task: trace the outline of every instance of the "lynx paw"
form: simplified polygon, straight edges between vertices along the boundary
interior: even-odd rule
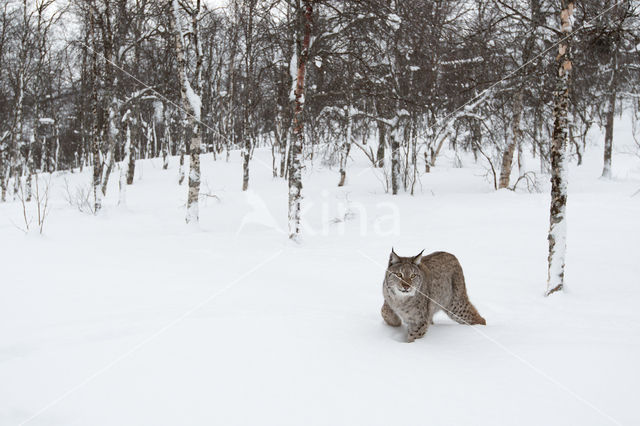
[[[407,341],[409,343],[413,343],[416,339],[421,338],[425,335],[428,329],[430,323],[426,323],[418,326],[412,325],[409,326]]]
[[[387,324],[393,327],[398,327],[402,324],[401,320],[386,303],[382,306],[381,313],[383,318]]]

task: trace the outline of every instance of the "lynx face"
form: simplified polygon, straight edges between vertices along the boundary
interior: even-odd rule
[[[398,256],[392,251],[386,273],[385,284],[394,294],[405,296],[413,296],[422,285],[423,277],[423,272],[419,267],[420,262],[422,257],[422,253],[414,257],[408,257],[404,258]]]
[[[398,265],[394,265],[388,268],[387,273],[387,284],[394,292],[402,294],[411,295],[415,293],[417,288],[420,288],[422,281],[422,273],[416,265],[410,264],[400,264]]]

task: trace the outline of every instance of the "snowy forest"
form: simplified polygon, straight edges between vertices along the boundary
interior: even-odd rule
[[[378,368],[395,379],[392,386],[410,388],[409,402],[421,402],[420,383],[407,382],[423,355],[387,346],[403,339],[390,330],[381,337],[379,284],[392,246],[411,254],[447,249],[459,257],[474,304],[487,318],[488,327],[461,327],[439,316],[424,339],[437,372],[423,370],[415,377],[443,384],[461,363],[488,370],[468,373],[472,392],[482,393],[490,375],[499,379],[469,410],[448,416],[444,411],[466,407],[467,401],[435,408],[434,424],[547,424],[633,424],[640,419],[631,404],[640,370],[632,359],[640,354],[637,276],[637,249],[640,182],[640,2],[633,0],[208,0],[0,0],[0,272],[0,312],[0,400],[0,424],[200,424],[303,424],[317,407],[292,394],[296,385],[331,408],[308,424],[421,424],[419,413],[392,414],[373,393],[376,386],[367,369]],[[196,402],[126,380],[141,371],[147,386],[155,383],[150,369],[169,364],[170,387],[186,386]],[[198,319],[203,320],[158,350],[179,347],[182,355],[139,359],[158,336]],[[363,392],[353,408],[339,408],[339,398],[316,395],[304,376],[328,390],[331,379],[345,384],[341,397]],[[125,398],[108,404],[100,399],[126,383],[151,396],[134,409]],[[236,352],[254,352],[252,338],[267,348],[266,360],[247,368],[259,378],[253,380],[235,368],[254,361]],[[229,372],[205,369],[204,376],[227,387],[213,391],[196,378],[207,358],[234,366]],[[273,380],[302,408],[292,408],[264,393]],[[610,361],[593,384],[584,379],[586,365],[604,358]],[[259,268],[264,270],[243,296],[233,286]],[[208,393],[229,403],[198,415]],[[243,399],[249,399],[267,414],[237,413]],[[525,389],[520,399],[503,388],[511,376]],[[99,418],[86,404],[128,414]],[[353,349],[357,346],[383,352],[382,360],[372,359]],[[262,391],[237,389],[235,373]],[[67,378],[62,371],[76,358],[86,360]],[[95,338],[85,349],[51,349]],[[314,322],[300,311],[306,307],[329,323]],[[491,398],[510,399],[513,407],[497,409]],[[321,339],[307,342],[304,322]],[[363,332],[360,344],[348,344],[349,334]],[[49,354],[32,355],[42,338]],[[399,360],[410,357],[405,367],[380,364]],[[454,398],[456,387],[448,383],[442,392]],[[104,382],[103,371],[112,370],[116,380]],[[177,398],[177,409],[157,408]],[[352,367],[361,384],[346,380]],[[439,401],[436,388],[423,399]],[[565,270],[574,291],[565,292]],[[222,291],[230,301],[211,302]],[[282,320],[304,323],[290,330]],[[504,366],[490,364],[509,353]],[[468,358],[480,344],[479,360]],[[194,365],[176,368],[186,357]],[[194,344],[203,356],[186,350]],[[607,327],[616,320],[627,326]]]

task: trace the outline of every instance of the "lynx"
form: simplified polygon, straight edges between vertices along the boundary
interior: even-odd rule
[[[444,252],[435,252],[425,256],[421,253],[414,257],[400,257],[392,249],[383,285],[384,303],[381,310],[383,319],[391,326],[398,327],[404,321],[408,328],[408,343],[424,336],[437,311],[444,310],[450,318],[461,324],[486,324],[485,320],[471,303],[467,295],[462,267],[454,255]]]

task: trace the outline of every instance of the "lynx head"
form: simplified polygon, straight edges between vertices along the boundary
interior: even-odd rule
[[[413,257],[400,257],[392,249],[386,274],[385,281],[385,285],[393,292],[397,294],[409,296],[414,295],[421,286],[424,278],[424,272],[420,269],[419,265],[422,259],[422,252]]]

